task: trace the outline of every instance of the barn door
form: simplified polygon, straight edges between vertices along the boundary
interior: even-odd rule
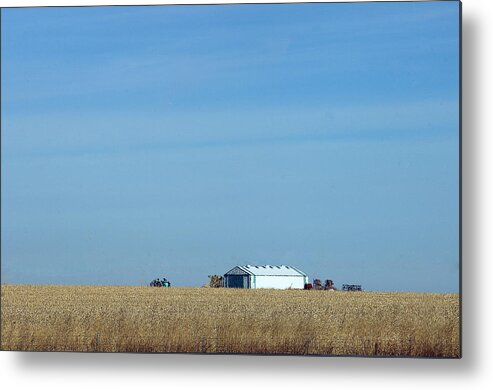
[[[244,276],[242,275],[229,275],[227,276],[228,280],[228,284],[227,284],[229,288],[244,288]]]

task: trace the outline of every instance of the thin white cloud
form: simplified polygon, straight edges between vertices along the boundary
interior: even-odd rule
[[[145,147],[157,147],[176,148],[218,145],[233,146],[251,143],[274,142],[298,142],[342,138],[365,139],[369,136],[375,139],[438,136],[458,136],[458,102],[448,100],[431,100],[418,102],[351,106],[304,106],[251,108],[247,107],[224,111],[197,110],[192,114],[188,111],[172,111],[151,117],[144,114],[136,115],[102,115],[95,118],[76,116],[40,116],[11,120],[7,117],[3,124],[3,151],[12,157],[14,151],[66,153],[73,151],[103,151],[108,149],[126,152]]]

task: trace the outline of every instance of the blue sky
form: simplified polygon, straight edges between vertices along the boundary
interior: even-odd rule
[[[2,233],[2,283],[99,284],[147,284],[153,277],[166,276],[174,285],[197,286],[206,283],[208,274],[221,274],[238,264],[285,264],[297,266],[313,277],[334,279],[335,283],[360,283],[367,290],[457,292],[459,275],[459,49],[458,2],[428,2],[420,3],[386,3],[2,9]]]

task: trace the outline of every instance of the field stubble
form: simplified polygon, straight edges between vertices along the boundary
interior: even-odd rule
[[[459,295],[453,294],[342,292],[286,290],[239,290],[235,289],[120,287],[3,285],[1,295],[1,346],[3,350],[56,351],[236,353],[277,354],[308,354],[392,356],[460,357],[459,328]]]

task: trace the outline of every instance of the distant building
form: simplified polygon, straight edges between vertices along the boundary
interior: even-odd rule
[[[231,288],[263,288],[286,289],[290,288],[297,289],[303,289],[308,280],[308,276],[303,272],[292,266],[281,265],[277,266],[273,265],[245,265],[243,266],[237,266],[224,274],[224,287]]]

